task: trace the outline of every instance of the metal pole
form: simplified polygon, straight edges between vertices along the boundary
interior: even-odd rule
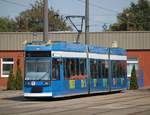
[[[88,45],[89,45],[89,0],[86,0],[86,4],[85,7],[86,5],[85,10],[85,44]]]
[[[112,69],[111,71],[111,64],[110,55],[111,51],[110,53],[110,48],[109,48],[108,61],[108,72],[109,84],[109,91],[111,91],[112,86],[112,82],[110,81],[114,80],[112,78],[112,73],[111,75],[112,71],[111,73]]]
[[[89,46],[88,48],[89,42],[89,0],[86,0],[85,9],[85,38],[86,52],[87,56],[86,63],[86,68],[88,79],[88,93],[90,93],[90,78],[91,80],[90,75],[90,67],[89,56],[89,52],[88,54],[89,50]]]
[[[43,11],[44,17],[44,28],[43,37],[43,41],[48,41],[48,0],[44,0],[44,11],[43,9],[44,13]]]

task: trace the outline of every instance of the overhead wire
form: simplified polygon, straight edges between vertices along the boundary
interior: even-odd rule
[[[96,4],[90,3],[88,3],[92,6],[106,11],[117,13],[120,13],[117,11],[112,9],[106,8],[103,7]],[[83,3],[85,3],[85,1],[83,0],[76,0]]]
[[[5,0],[0,0],[0,1],[5,2],[10,4],[14,4],[15,5],[24,7],[29,8],[29,6],[19,3],[13,1]],[[110,9],[104,8],[98,5],[91,3],[89,4],[92,5],[94,7],[96,7],[102,9],[106,11],[113,12],[117,12],[115,11]],[[77,0],[83,3],[85,1],[83,0]],[[90,26],[94,25],[97,26],[101,24],[93,24]],[[64,12],[63,14],[65,17],[65,15],[69,15],[67,14],[64,15]],[[105,22],[100,22],[103,23]],[[97,14],[97,16],[98,16],[98,15]],[[107,24],[108,24],[108,23],[107,22]],[[77,25],[78,25],[78,24],[77,23]]]
[[[17,5],[18,6],[22,6],[28,8],[29,8],[29,6],[22,4],[12,1],[6,0],[0,0],[0,1],[5,2],[11,4]]]
[[[94,15],[96,14],[92,15],[95,17],[95,16],[98,17],[107,16],[111,17],[109,16],[113,17],[117,15],[116,14],[120,13],[119,12],[115,10],[107,8],[105,8],[99,5],[93,3],[89,3],[89,5],[95,8],[96,8],[109,12],[114,13],[110,15],[96,15],[98,14]],[[102,21],[94,21],[94,20],[90,22],[92,24],[88,25],[93,28],[94,27],[103,27],[101,26],[105,24],[109,26],[111,23],[110,22]],[[76,0],[83,3],[85,3],[85,0]]]

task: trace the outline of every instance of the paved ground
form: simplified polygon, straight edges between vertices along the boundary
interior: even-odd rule
[[[142,89],[140,90],[132,91],[127,90],[120,93],[106,94],[102,94],[90,96],[79,96],[71,98],[52,99],[40,100],[25,100],[22,95],[23,95],[22,92],[18,91],[0,91],[0,115],[52,115],[50,114],[57,115],[150,115],[150,89]]]

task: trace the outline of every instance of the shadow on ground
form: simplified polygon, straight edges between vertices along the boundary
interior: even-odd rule
[[[66,97],[52,98],[24,98],[24,96],[17,96],[13,97],[1,98],[3,100],[20,101],[60,101],[73,99],[82,98],[94,96],[107,95],[111,95],[117,93],[124,93],[119,91],[117,92],[118,91],[114,92],[110,92],[102,93],[90,94],[82,95],[72,96]]]

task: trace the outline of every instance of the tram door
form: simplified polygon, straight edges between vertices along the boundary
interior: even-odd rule
[[[93,92],[98,90],[99,88],[100,83],[99,80],[100,76],[99,73],[100,69],[99,71],[100,67],[99,66],[100,64],[99,60],[93,59],[91,59],[90,62],[90,71],[91,69],[90,73],[91,77],[90,78],[90,92]]]
[[[62,90],[63,89],[62,82],[62,64],[61,59],[52,59],[52,64],[51,71],[52,69],[52,73],[51,77],[52,75],[51,81],[52,79],[52,83],[51,86],[52,84],[52,89],[55,93],[57,91],[58,92]]]
[[[110,60],[101,60],[101,86],[100,84],[101,88],[102,91],[107,91],[111,90],[111,87],[110,80],[111,82],[110,77],[110,70],[109,66],[110,68],[109,61]]]

